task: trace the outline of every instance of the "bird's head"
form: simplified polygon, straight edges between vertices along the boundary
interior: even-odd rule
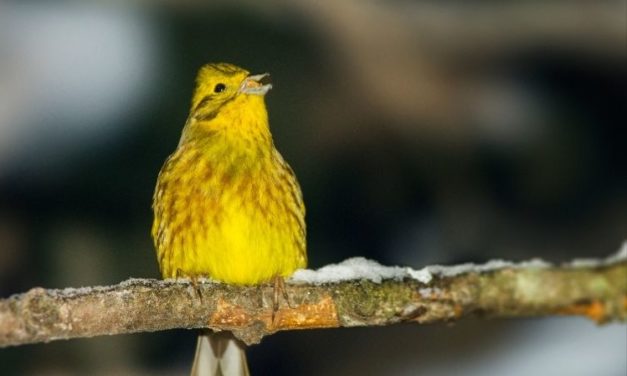
[[[196,81],[196,87],[192,99],[191,116],[200,121],[212,120],[222,112],[229,112],[231,106],[238,106],[244,108],[249,102],[263,105],[263,96],[272,88],[272,84],[265,82],[270,77],[268,73],[252,75],[246,70],[231,64],[223,63],[206,64],[200,69]]]

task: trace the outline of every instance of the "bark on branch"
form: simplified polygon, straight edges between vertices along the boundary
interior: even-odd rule
[[[539,263],[514,264],[501,262],[469,267],[428,267],[417,272],[407,268],[385,268],[392,276],[380,281],[370,276],[330,283],[289,282],[286,287],[290,302],[283,301],[272,322],[273,287],[269,285],[254,287],[239,287],[205,281],[198,283],[201,298],[190,281],[164,281],[145,279],[132,279],[113,286],[58,290],[35,289],[0,301],[0,347],[65,339],[182,328],[210,328],[216,330],[229,330],[248,344],[257,343],[265,336],[281,330],[386,325],[404,322],[426,323],[454,321],[466,316],[505,317],[558,315],[583,315],[599,323],[627,320],[627,258],[625,254],[606,260],[589,261],[557,266]],[[621,253],[627,253],[626,246]]]

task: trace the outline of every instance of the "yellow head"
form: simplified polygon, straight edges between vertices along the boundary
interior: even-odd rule
[[[225,63],[215,63],[203,66],[198,73],[196,81],[196,87],[193,95],[189,118],[186,131],[183,136],[190,132],[197,134],[196,130],[213,132],[223,130],[243,131],[247,132],[252,129],[242,129],[237,125],[252,126],[259,125],[267,130],[267,115],[263,98],[268,91],[272,88],[271,84],[265,84],[261,82],[269,74],[250,75],[248,71],[234,65]],[[259,119],[264,123],[246,121],[248,117]]]

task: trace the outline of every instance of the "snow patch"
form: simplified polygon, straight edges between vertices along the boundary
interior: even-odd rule
[[[618,252],[613,255],[609,256],[605,261],[606,264],[618,263],[619,262],[626,261],[627,259],[627,240],[625,240],[622,245]]]
[[[467,273],[480,273],[500,270],[506,268],[532,268],[539,269],[553,267],[551,263],[538,258],[516,263],[499,259],[489,261],[482,264],[468,263],[450,266],[438,265],[427,266],[418,270],[407,267],[393,266],[384,266],[375,261],[360,257],[355,257],[336,264],[329,264],[317,270],[305,269],[298,269],[288,281],[297,284],[311,284],[318,285],[353,280],[368,280],[379,284],[384,280],[393,280],[414,279],[424,284],[430,283],[434,277],[452,277]],[[583,259],[575,260],[565,265],[573,267],[586,267],[606,265],[627,260],[627,240],[617,253],[605,259]],[[427,295],[431,291],[424,290]]]
[[[517,263],[498,259],[496,260],[491,260],[483,264],[468,263],[450,266],[438,265],[424,267],[431,273],[443,277],[453,277],[461,274],[470,273],[477,273],[488,272],[508,268],[547,268],[553,265],[541,259],[534,259]]]
[[[351,280],[368,280],[379,284],[384,280],[393,280],[414,279],[427,285],[435,276],[442,277],[450,277],[466,273],[475,272],[479,273],[506,268],[519,268],[523,267],[540,268],[550,267],[550,264],[542,260],[536,259],[519,263],[514,263],[502,260],[493,260],[483,264],[468,263],[454,266],[433,265],[417,270],[408,267],[392,266],[384,266],[375,261],[359,257],[354,257],[337,264],[329,264],[317,270],[303,269],[297,270],[292,276],[289,282],[312,284],[317,285],[329,283],[336,283]]]
[[[291,277],[290,282],[297,283],[320,284],[362,279],[378,283],[385,279],[400,280],[409,276],[408,268],[395,266],[384,266],[375,261],[360,257],[354,257],[337,264],[329,264],[317,270],[303,269],[297,270]]]
[[[428,267],[426,267],[419,270],[415,270],[410,268],[408,268],[408,273],[410,277],[414,279],[419,281],[419,282],[427,284],[428,283],[433,279],[433,276]]]
[[[471,272],[484,272],[506,268],[527,267],[545,268],[551,266],[547,262],[537,259],[516,264],[511,262],[500,260],[493,260],[483,264],[466,263],[461,265],[449,266],[435,265],[416,270],[408,267],[392,266],[384,266],[373,260],[366,259],[362,257],[354,257],[340,263],[327,265],[317,270],[303,269],[298,270],[291,276],[290,283],[304,283],[318,285],[328,283],[336,283],[351,280],[368,280],[379,284],[384,280],[401,280],[409,278],[414,279],[427,285],[435,276],[450,277]]]
[[[610,256],[605,259],[583,258],[575,259],[573,261],[563,264],[568,267],[591,267],[606,266],[612,264],[619,263],[627,260],[627,241],[624,241],[620,249],[614,254]]]

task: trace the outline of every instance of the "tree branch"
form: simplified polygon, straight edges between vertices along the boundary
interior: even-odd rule
[[[353,259],[315,271],[298,271],[286,287],[290,302],[283,301],[272,322],[272,286],[239,287],[202,280],[196,288],[188,281],[133,279],[112,286],[57,290],[38,288],[0,301],[0,347],[65,339],[182,328],[209,328],[215,330],[229,330],[248,344],[257,343],[265,336],[281,330],[387,325],[403,322],[428,323],[453,321],[472,315],[488,318],[557,315],[583,315],[599,323],[627,320],[627,246],[619,254],[606,260],[584,260],[558,266],[536,261],[517,264],[499,261],[482,265],[434,266],[417,271],[407,268],[387,267],[362,259]]]

